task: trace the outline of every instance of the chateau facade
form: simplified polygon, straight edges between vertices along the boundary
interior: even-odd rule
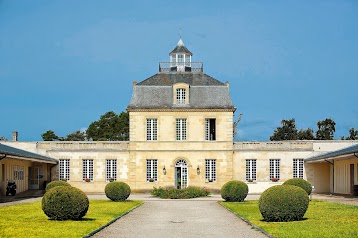
[[[192,61],[192,53],[188,50],[181,39],[170,55],[170,62],[159,63],[159,72],[143,81],[133,83],[133,93],[128,107],[130,126],[130,140],[126,142],[95,142],[91,141],[79,142],[0,142],[7,147],[0,151],[6,157],[0,158],[1,172],[0,192],[4,194],[7,180],[15,180],[20,186],[19,192],[29,189],[42,189],[49,180],[65,179],[71,184],[89,193],[103,193],[107,183],[114,180],[128,183],[133,190],[144,191],[157,187],[173,186],[179,188],[190,186],[198,186],[216,190],[220,189],[223,184],[233,179],[247,182],[249,186],[249,193],[260,193],[270,186],[280,184],[290,178],[297,177],[306,179],[314,185],[316,192],[337,193],[350,193],[353,185],[358,183],[358,159],[350,155],[334,164],[327,158],[316,157],[328,152],[354,145],[356,141],[293,141],[271,142],[233,142],[233,121],[235,109],[230,96],[229,85],[211,77],[203,72],[203,63]],[[22,149],[15,154],[11,148]],[[339,173],[335,166],[340,166],[343,168]],[[18,176],[18,168],[23,172]],[[35,154],[25,154],[30,151]],[[344,175],[348,167],[348,174]]]

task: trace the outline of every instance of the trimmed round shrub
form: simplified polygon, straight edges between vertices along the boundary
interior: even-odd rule
[[[307,210],[309,202],[309,198],[306,192],[301,188],[296,186],[290,185],[278,185],[269,188],[262,193],[259,200],[259,209],[265,221],[272,222],[281,222],[294,221],[301,220]]]
[[[247,184],[241,181],[235,180],[231,181],[230,181],[223,185],[221,189],[221,196],[225,201],[232,202],[242,202],[247,196],[248,192],[248,188]]]
[[[292,185],[297,186],[303,189],[307,192],[308,195],[310,195],[312,191],[312,185],[308,182],[305,180],[301,178],[293,178],[291,179],[290,179],[284,182],[283,185]]]
[[[47,184],[46,187],[46,192],[50,190],[51,188],[59,186],[71,186],[68,182],[60,180],[58,181],[53,181]]]
[[[105,188],[105,193],[108,198],[113,201],[124,201],[130,196],[131,190],[129,185],[123,182],[111,182],[107,184]]]
[[[51,189],[46,192],[42,199],[42,209],[47,216],[51,219],[58,220],[77,220],[83,217],[87,213],[89,206],[89,201],[87,196],[84,192],[77,188],[70,186],[58,186]]]

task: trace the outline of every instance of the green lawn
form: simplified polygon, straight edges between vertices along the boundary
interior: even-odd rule
[[[358,207],[354,206],[318,201],[314,200],[310,202],[309,207],[305,215],[303,220],[292,222],[266,222],[261,219],[263,219],[258,208],[258,201],[248,201],[240,203],[221,202],[221,204],[252,223],[261,228],[273,236],[278,237],[292,238],[303,237],[307,238],[308,237],[341,237],[339,238],[348,237],[358,237]]]
[[[106,200],[91,200],[89,209],[86,215],[82,220],[76,221],[61,221],[49,220],[48,218],[43,212],[41,208],[41,202],[37,202],[10,206],[4,207],[0,207],[0,237],[62,237],[81,237],[85,236],[126,212],[143,203],[140,201],[136,201],[114,202]]]

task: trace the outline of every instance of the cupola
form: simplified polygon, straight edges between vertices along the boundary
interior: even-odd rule
[[[169,62],[161,62],[159,65],[159,72],[170,73],[183,72],[187,72],[198,73],[203,72],[203,66],[201,62],[192,62],[192,55],[193,55],[186,47],[183,42],[181,36],[176,46],[169,54],[170,58]]]
[[[177,45],[170,53],[170,57],[171,67],[177,67],[177,71],[181,72],[185,71],[185,66],[190,68],[192,59],[191,61],[192,54],[185,46],[183,42],[181,36],[180,38]]]

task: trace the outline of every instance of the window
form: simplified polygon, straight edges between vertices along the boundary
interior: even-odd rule
[[[116,181],[117,179],[117,160],[115,159],[107,159],[106,162],[106,182]]]
[[[59,180],[65,180],[69,181],[70,179],[70,159],[60,159],[59,176]]]
[[[212,182],[216,181],[216,160],[212,159],[206,159],[205,162],[205,178],[208,182]]]
[[[182,88],[178,88],[177,90],[176,88],[176,98],[177,104],[185,104],[186,100],[186,89]]]
[[[84,159],[83,162],[83,181],[89,181],[93,182],[93,160],[91,159]]]
[[[14,166],[14,180],[24,180],[24,166]]]
[[[186,140],[186,119],[176,119],[176,140]]]
[[[178,62],[184,62],[184,55],[179,54],[178,56],[177,54]]]
[[[246,162],[246,180],[249,181],[255,181],[256,179],[256,160],[254,159],[247,159]]]
[[[303,164],[304,160],[302,159],[293,159],[293,178],[303,178],[303,169],[304,165]]]
[[[280,179],[280,160],[278,159],[271,159],[269,160],[270,172],[270,180],[276,179],[276,181]]]
[[[157,160],[155,159],[150,159],[148,160],[147,161],[147,170],[146,181],[149,182],[156,182],[157,180]]]
[[[152,141],[157,140],[157,119],[147,119],[147,139],[148,141]]]
[[[205,140],[214,141],[216,140],[216,119],[205,119]]]

